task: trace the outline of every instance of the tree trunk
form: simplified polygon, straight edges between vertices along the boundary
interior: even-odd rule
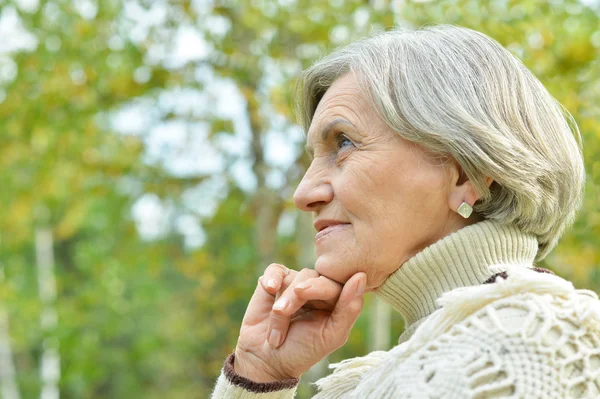
[[[8,314],[4,309],[0,309],[0,396],[4,399],[20,399],[19,391],[15,379],[15,369],[13,361],[10,339],[8,319]]]
[[[38,283],[40,300],[42,304],[42,310],[40,320],[41,328],[44,335],[43,344],[43,348],[40,367],[40,375],[42,382],[42,386],[40,396],[41,399],[58,399],[60,395],[58,385],[60,377],[60,364],[59,343],[54,333],[58,325],[58,317],[55,305],[56,299],[56,284],[54,268],[53,240],[51,230],[45,227],[36,229],[35,241],[36,259],[38,274]]]
[[[266,179],[268,168],[264,158],[263,137],[265,130],[265,123],[261,116],[258,95],[258,87],[253,83],[245,86],[242,90],[247,103],[246,110],[249,120],[252,137],[251,142],[251,149],[253,158],[252,170],[257,182],[256,192],[252,199],[252,206],[255,217],[255,237],[259,258],[256,272],[257,276],[262,275],[266,267],[275,260],[277,229],[280,216],[283,209],[283,202],[277,193],[272,190],[267,186]]]
[[[378,297],[374,297],[371,303],[370,316],[371,321],[370,324],[368,348],[369,352],[379,350],[390,350],[391,311],[391,307],[381,299]]]

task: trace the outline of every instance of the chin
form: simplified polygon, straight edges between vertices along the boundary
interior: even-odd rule
[[[322,255],[317,258],[315,265],[315,269],[319,274],[324,276],[341,284],[345,284],[349,279],[353,274],[347,275],[349,268],[340,261],[342,257],[336,257],[336,260],[331,259],[331,255]]]

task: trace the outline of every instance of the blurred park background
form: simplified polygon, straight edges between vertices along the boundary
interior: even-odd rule
[[[442,1],[334,0],[324,1],[294,0],[0,0],[0,396],[4,399],[29,398],[207,398],[225,358],[234,348],[244,310],[261,272],[273,260],[293,268],[313,267],[313,234],[311,220],[295,210],[290,198],[309,161],[302,151],[304,137],[292,113],[294,80],[302,69],[333,48],[372,33],[398,25],[415,27],[432,23],[451,23],[473,28],[493,37],[522,59],[561,103],[574,114],[582,133],[587,173],[585,202],[576,223],[542,265],[582,287],[600,291],[600,2],[596,0],[462,0]],[[329,356],[330,362],[393,346],[403,329],[402,319],[371,296],[346,346]],[[327,372],[325,361],[305,376],[308,382]],[[310,397],[312,387],[303,381],[298,398]]]

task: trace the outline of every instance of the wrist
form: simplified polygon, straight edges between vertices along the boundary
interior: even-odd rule
[[[225,361],[223,369],[223,373],[228,382],[243,389],[252,393],[265,393],[295,389],[298,385],[300,379],[289,379],[265,382],[258,382],[238,374],[234,369],[235,357],[235,352],[230,354]]]
[[[235,372],[239,375],[250,380],[261,383],[285,380],[294,377],[288,377],[288,378],[266,371],[265,362],[253,355],[235,348],[233,367]]]

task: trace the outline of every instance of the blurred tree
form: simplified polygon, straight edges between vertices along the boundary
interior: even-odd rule
[[[17,385],[25,398],[58,396],[43,394],[60,378],[59,390],[62,398],[144,397],[163,396],[170,388],[159,380],[163,371],[156,362],[158,351],[168,359],[174,345],[159,350],[167,335],[155,311],[186,285],[186,281],[165,266],[177,261],[183,250],[181,241],[175,236],[150,246],[141,242],[129,215],[131,207],[141,192],[153,192],[163,197],[178,197],[186,188],[202,180],[203,176],[177,177],[158,166],[145,162],[143,141],[139,137],[116,134],[110,122],[110,114],[135,97],[153,97],[157,92],[181,84],[184,68],[167,70],[162,64],[149,62],[149,50],[156,35],[148,35],[145,42],[136,41],[130,34],[132,23],[127,8],[134,5],[117,1],[62,1],[35,2],[13,1],[0,3],[3,24],[13,24],[15,38],[26,43],[1,56],[0,111],[2,189],[0,195],[0,246],[6,279],[1,283],[0,298],[11,322],[11,341],[17,373]],[[34,252],[35,230],[46,229],[45,237],[53,236],[56,259],[56,313],[53,313],[52,274],[47,267],[40,268],[40,302],[37,292]],[[48,331],[40,330],[39,317],[42,321],[60,320],[60,324],[51,323]],[[49,264],[47,244],[38,259],[41,265]],[[186,384],[187,398],[195,380],[191,378]],[[51,349],[56,351],[55,361],[47,363]],[[166,24],[177,16],[167,12],[164,18]],[[147,384],[148,380],[159,381],[154,387]],[[170,337],[168,342],[176,342],[177,337]]]
[[[58,383],[60,379],[60,359],[59,344],[55,333],[58,326],[58,315],[56,309],[56,276],[54,268],[53,237],[50,229],[41,227],[35,230],[35,241],[38,288],[42,310],[40,316],[40,325],[43,336],[41,357],[39,366],[42,386],[40,397],[44,399],[51,399],[59,397]]]
[[[7,312],[2,308],[0,308],[0,392],[5,399],[19,399],[20,395],[15,378],[15,368],[13,360],[12,351],[10,340],[10,332]]]

